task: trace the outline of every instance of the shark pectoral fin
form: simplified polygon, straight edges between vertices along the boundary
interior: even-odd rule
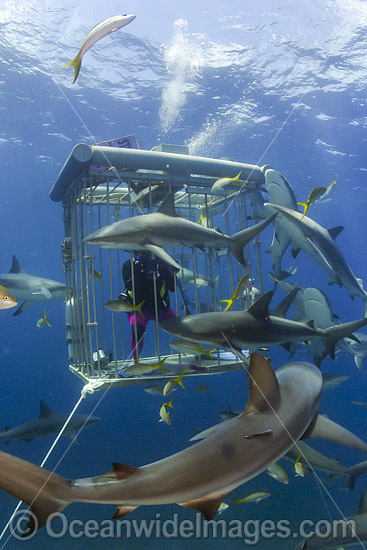
[[[113,463],[113,469],[114,467],[113,473],[116,478],[120,480],[125,479],[135,473],[135,472],[140,469],[123,463]]]
[[[336,227],[329,229],[328,232],[330,236],[334,241],[344,228],[344,226],[336,226]]]
[[[143,244],[144,248],[155,255],[157,257],[164,261],[166,263],[178,270],[182,269],[180,265],[162,248],[156,245],[150,244]]]
[[[361,355],[356,355],[354,358],[356,366],[358,367],[358,369],[362,371],[363,369],[363,356]]]
[[[292,257],[295,258],[296,258],[299,253],[301,249],[292,244],[291,251]]]
[[[25,300],[21,305],[14,313],[13,316],[15,316],[19,315],[25,311],[32,305],[33,301],[29,300]]]
[[[281,344],[284,349],[289,352],[290,352],[291,348],[291,342],[285,342]]]
[[[361,496],[359,507],[359,508],[356,515],[362,515],[367,513],[367,493],[365,492],[363,492]]]
[[[209,495],[201,498],[179,503],[178,504],[183,507],[195,509],[201,512],[205,519],[209,521],[215,516],[221,503],[225,498],[229,492],[226,491],[225,493],[218,495],[217,493],[215,497]]]
[[[326,439],[355,449],[363,452],[367,452],[367,444],[351,432],[350,431],[322,415],[317,415],[310,425],[301,439],[306,438]]]
[[[270,410],[278,405],[280,400],[280,390],[278,382],[273,369],[267,360],[261,355],[257,353],[252,353],[250,357],[250,365],[249,369],[250,387],[248,403],[242,415]]]
[[[127,506],[121,505],[123,506],[117,506],[116,509],[115,513],[112,517],[112,519],[117,519],[125,516],[129,514],[135,510],[139,506]]]
[[[32,292],[32,295],[40,295],[40,294],[44,295],[46,299],[51,299],[52,297],[52,293],[45,287],[40,287],[42,288],[38,291],[36,291]]]

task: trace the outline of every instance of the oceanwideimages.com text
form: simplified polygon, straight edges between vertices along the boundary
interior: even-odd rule
[[[227,520],[221,519],[205,520],[200,513],[196,514],[194,519],[180,519],[179,514],[173,514],[172,518],[163,520],[158,513],[154,519],[147,520],[127,519],[106,519],[99,522],[94,519],[84,520],[67,518],[63,513],[55,513],[50,515],[45,528],[48,536],[53,539],[68,537],[75,539],[85,538],[90,539],[175,539],[241,539],[248,545],[256,545],[262,539],[307,539],[314,536],[324,539],[331,536],[339,539],[356,537],[354,520],[335,520],[331,522],[327,520],[320,520],[316,522],[307,519],[302,521],[296,530],[291,525],[289,520],[258,520],[250,519],[243,521],[236,519]],[[10,525],[11,536],[19,540],[29,540],[36,535],[36,530],[30,531],[27,526],[31,517],[37,528],[38,521],[35,515],[29,510],[18,510],[11,520]]]

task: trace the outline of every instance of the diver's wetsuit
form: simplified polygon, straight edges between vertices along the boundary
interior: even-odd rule
[[[140,356],[143,346],[143,341],[148,321],[156,319],[155,308],[154,285],[154,272],[156,277],[157,308],[158,320],[159,322],[176,316],[174,312],[170,307],[169,291],[174,291],[175,287],[174,282],[174,275],[169,266],[162,261],[153,257],[153,259],[147,254],[143,253],[138,255],[133,260],[135,299],[135,304],[138,304],[144,300],[142,307],[142,311],[144,318],[137,312],[128,313],[128,318],[132,328],[131,339],[132,358],[136,361],[137,357],[135,341],[135,326],[134,319],[136,319],[136,327],[138,346],[138,355]],[[123,264],[122,271],[123,277],[125,284],[125,292],[133,304],[133,284],[132,277],[131,260],[129,259]]]

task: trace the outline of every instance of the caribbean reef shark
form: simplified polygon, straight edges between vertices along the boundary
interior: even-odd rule
[[[356,514],[350,517],[351,523],[347,524],[345,520],[337,519],[337,533],[333,532],[334,529],[331,529],[331,533],[327,536],[318,536],[315,534],[306,540],[297,545],[296,550],[330,550],[339,548],[341,549],[348,546],[355,546],[361,548],[365,548],[364,544],[367,540],[367,493],[363,491],[360,501],[359,508]]]
[[[209,228],[178,216],[175,210],[174,201],[174,193],[170,193],[163,201],[157,212],[125,219],[104,227],[90,234],[84,239],[85,243],[106,248],[129,250],[147,250],[176,269],[181,270],[181,266],[163,249],[183,246],[200,248],[225,246],[230,248],[239,263],[246,265],[243,249],[251,240],[274,220],[277,213],[273,214],[267,219],[253,226],[236,233],[232,236],[225,235],[218,230]]]
[[[243,348],[257,349],[272,345],[281,344],[289,351],[291,342],[298,339],[306,341],[316,338],[321,338],[327,353],[334,359],[335,353],[335,345],[338,340],[352,334],[355,330],[367,324],[367,318],[334,326],[326,329],[316,328],[313,321],[305,323],[285,319],[269,313],[268,308],[273,295],[273,290],[260,297],[247,311],[231,311],[206,313],[174,318],[161,322],[162,329],[171,334],[183,339],[236,350],[237,352]]]
[[[294,463],[295,463],[301,454],[300,461],[302,464],[305,474],[308,474],[313,471],[322,471],[328,474],[332,477],[345,477],[350,490],[353,490],[357,478],[361,475],[367,473],[367,460],[350,467],[345,467],[336,459],[331,459],[323,455],[302,441],[299,441],[282,457]]]
[[[265,180],[268,193],[268,203],[283,206],[296,211],[298,210],[297,201],[294,191],[290,184],[283,176],[273,169],[267,169],[265,172]],[[271,245],[266,252],[270,253],[272,261],[272,266],[275,275],[280,281],[289,276],[289,273],[281,270],[281,260],[291,241],[291,236],[290,236],[282,216],[278,216],[274,221],[274,233]],[[259,213],[260,218],[265,218],[273,214],[274,210],[269,206],[264,206]]]
[[[53,435],[60,432],[66,421],[69,415],[58,413],[53,413],[49,407],[44,402],[40,400],[40,414],[39,418],[31,421],[11,429],[6,427],[4,432],[0,433],[0,441],[4,441],[6,444],[16,440],[25,441],[29,442],[36,438]],[[101,419],[94,416],[89,416],[82,414],[74,414],[71,420],[68,424],[63,434],[75,440],[77,433],[83,428],[88,426]]]
[[[19,301],[24,300],[20,307],[15,311],[14,315],[18,315],[22,313],[36,302],[48,300],[65,300],[65,284],[49,279],[31,275],[25,273],[14,254],[13,259],[12,266],[9,272],[4,274],[0,274],[0,284],[6,287],[15,297]]]
[[[73,502],[85,502],[117,505],[114,518],[122,517],[140,505],[155,505],[175,503],[201,511],[208,520],[214,516],[226,495],[234,489],[257,475],[279,459],[302,437],[322,437],[367,452],[367,445],[352,433],[326,418],[318,415],[318,409],[322,387],[322,376],[318,368],[308,363],[292,363],[283,366],[275,372],[265,358],[255,353],[251,355],[249,372],[250,384],[249,400],[244,411],[241,415],[220,424],[203,440],[162,460],[137,468],[115,462],[113,471],[99,476],[71,481],[11,455],[0,452],[0,488],[29,504],[37,518],[39,526],[45,525],[51,513],[60,512]],[[33,531],[37,526],[31,521],[27,529]]]
[[[288,235],[292,241],[292,255],[296,258],[301,248],[326,270],[329,280],[329,284],[337,283],[340,286],[345,286],[349,292],[352,299],[356,296],[361,297],[364,302],[365,310],[365,315],[367,312],[367,293],[362,287],[351,270],[338,246],[335,243],[335,239],[343,229],[342,225],[328,230],[327,230],[316,222],[296,211],[277,205],[265,203],[265,207],[270,207],[280,213],[283,218]]]

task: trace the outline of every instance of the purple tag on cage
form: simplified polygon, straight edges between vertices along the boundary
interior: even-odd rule
[[[123,137],[97,143],[96,146],[100,146],[113,147],[123,148],[140,149],[136,139],[135,135],[129,135]],[[91,165],[88,167],[92,170],[104,171],[109,169],[109,166],[97,166]]]

